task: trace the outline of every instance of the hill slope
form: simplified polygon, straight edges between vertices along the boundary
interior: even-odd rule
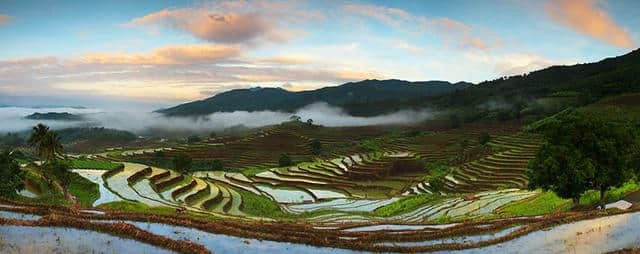
[[[328,87],[309,91],[293,92],[278,88],[261,88],[239,89],[221,93],[207,99],[188,103],[157,111],[169,116],[189,116],[210,114],[216,112],[247,111],[261,111],[266,110],[292,112],[314,102],[325,102],[334,106],[339,106],[346,110],[349,114],[361,116],[369,116],[392,111],[397,108],[393,106],[416,98],[437,96],[464,89],[471,84],[462,82],[454,84],[442,81],[412,82],[397,80],[365,80],[358,82],[352,82],[334,87]],[[385,107],[375,106],[382,103]]]

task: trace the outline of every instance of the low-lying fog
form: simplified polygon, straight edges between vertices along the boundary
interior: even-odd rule
[[[294,114],[300,116],[302,120],[313,119],[314,124],[334,127],[339,126],[355,126],[393,124],[408,124],[423,121],[431,115],[428,111],[418,111],[404,110],[389,114],[372,117],[357,117],[348,115],[340,108],[331,106],[325,103],[313,103],[293,113],[268,111],[250,112],[243,111],[214,113],[207,116],[197,118],[179,117],[167,118],[158,113],[142,112],[111,112],[107,110],[95,109],[60,108],[32,108],[10,107],[0,108],[0,133],[13,132],[29,129],[38,123],[44,123],[55,129],[74,127],[93,126],[111,128],[131,131],[137,133],[150,129],[156,129],[190,131],[206,131],[214,129],[222,129],[239,125],[254,127],[276,124],[286,121]],[[42,113],[51,112],[66,112],[81,115],[88,120],[81,122],[67,121],[29,120],[23,118],[36,112]]]

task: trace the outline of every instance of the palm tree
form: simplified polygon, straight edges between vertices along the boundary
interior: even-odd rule
[[[47,161],[55,160],[57,155],[62,155],[64,149],[60,138],[56,132],[50,131],[46,133],[46,134],[41,141],[39,148],[41,151],[41,153]]]
[[[55,159],[57,154],[63,154],[63,148],[62,143],[59,136],[54,132],[49,129],[49,127],[43,124],[39,124],[33,128],[33,132],[29,140],[29,144],[35,147],[40,158],[46,161],[49,161]]]
[[[49,131],[49,127],[41,123],[37,124],[39,125],[33,127],[33,131],[31,136],[29,140],[29,144],[33,146],[38,146],[44,137]]]

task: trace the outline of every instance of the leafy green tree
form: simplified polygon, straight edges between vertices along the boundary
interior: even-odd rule
[[[592,113],[576,110],[567,110],[547,119],[535,129],[544,134],[544,141],[536,156],[529,164],[527,172],[530,188],[541,188],[554,191],[562,198],[571,198],[575,203],[580,199],[581,194],[590,189],[596,189],[601,193],[600,206],[604,207],[604,193],[611,187],[619,186],[632,177],[636,164],[638,154],[640,150],[638,130],[620,115],[606,120]]]
[[[19,165],[15,158],[10,150],[6,150],[0,154],[0,196],[12,198],[16,196],[16,191],[21,191],[24,187],[23,183],[25,176],[25,171],[21,170]]]
[[[190,143],[196,143],[202,141],[202,140],[199,136],[195,135],[194,135],[187,137],[187,141]]]
[[[193,162],[192,157],[187,154],[183,153],[182,153],[175,155],[173,159],[173,163],[174,169],[180,172],[185,173],[191,168]]]
[[[279,159],[279,166],[282,167],[294,165],[293,164],[292,160],[289,154],[284,153],[283,155],[282,153]]]
[[[28,141],[28,143],[32,146],[38,146],[44,138],[45,136],[49,131],[49,127],[41,123],[39,123],[39,124],[33,127],[31,136],[30,137]]]
[[[212,139],[217,137],[217,133],[214,131],[212,131],[209,136],[211,139],[212,137]]]
[[[49,131],[43,138],[40,144],[39,149],[39,154],[43,155],[46,161],[50,161],[55,160],[57,155],[63,155],[64,149],[60,138],[56,132]]]
[[[312,124],[313,126],[313,119],[308,119],[306,122],[307,124],[311,126]]]
[[[322,150],[322,143],[318,140],[314,139],[310,144],[309,146],[310,146],[312,154],[317,155],[321,154]]]
[[[49,127],[43,124],[39,124],[34,127],[28,143],[36,148],[37,153],[40,158],[46,161],[56,160],[55,159],[57,155],[62,155],[64,151],[63,145],[61,140],[57,133],[50,130]]]
[[[212,163],[212,170],[223,170],[224,166],[224,165],[223,161],[219,159],[215,159]]]
[[[72,177],[71,174],[73,174],[69,171],[70,165],[68,161],[60,160],[53,160],[45,164],[46,169],[47,167],[64,190],[66,197],[68,187],[71,182]]]
[[[289,117],[290,121],[297,122],[301,121],[301,117],[296,115],[293,115]]]
[[[478,138],[478,143],[482,145],[486,145],[490,140],[491,138],[490,134],[486,132],[482,132]]]

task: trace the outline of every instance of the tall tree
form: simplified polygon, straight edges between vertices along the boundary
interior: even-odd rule
[[[537,125],[537,130],[543,133],[544,137],[543,145],[529,165],[527,172],[530,188],[540,188],[552,190],[564,198],[572,198],[576,203],[586,190],[595,189],[601,193],[600,206],[604,207],[604,194],[610,187],[619,186],[632,177],[635,169],[638,165],[634,165],[640,149],[638,131],[623,115],[609,116],[607,120],[593,113],[582,110],[567,110],[555,116],[545,119],[543,123]]]
[[[41,123],[39,123],[39,124],[33,127],[32,133],[28,141],[29,145],[30,145],[36,148],[36,151],[39,157],[44,160],[45,156],[45,150],[43,149],[42,142],[49,131],[49,127]]]
[[[192,164],[192,157],[185,153],[181,153],[174,156],[173,161],[174,169],[180,172],[185,173],[191,168]]]
[[[28,142],[31,146],[38,146],[49,131],[49,127],[41,123],[39,123],[39,124],[33,127],[33,130],[30,138]]]
[[[16,196],[16,191],[20,191],[24,188],[23,181],[25,177],[25,172],[21,170],[18,163],[10,150],[6,150],[0,154],[0,196],[10,197],[11,198]]]
[[[43,150],[38,153],[44,155],[45,161],[51,161],[56,159],[56,156],[63,154],[64,150],[61,140],[57,133],[53,132],[54,131],[49,131],[42,140],[40,144],[40,150]]]

